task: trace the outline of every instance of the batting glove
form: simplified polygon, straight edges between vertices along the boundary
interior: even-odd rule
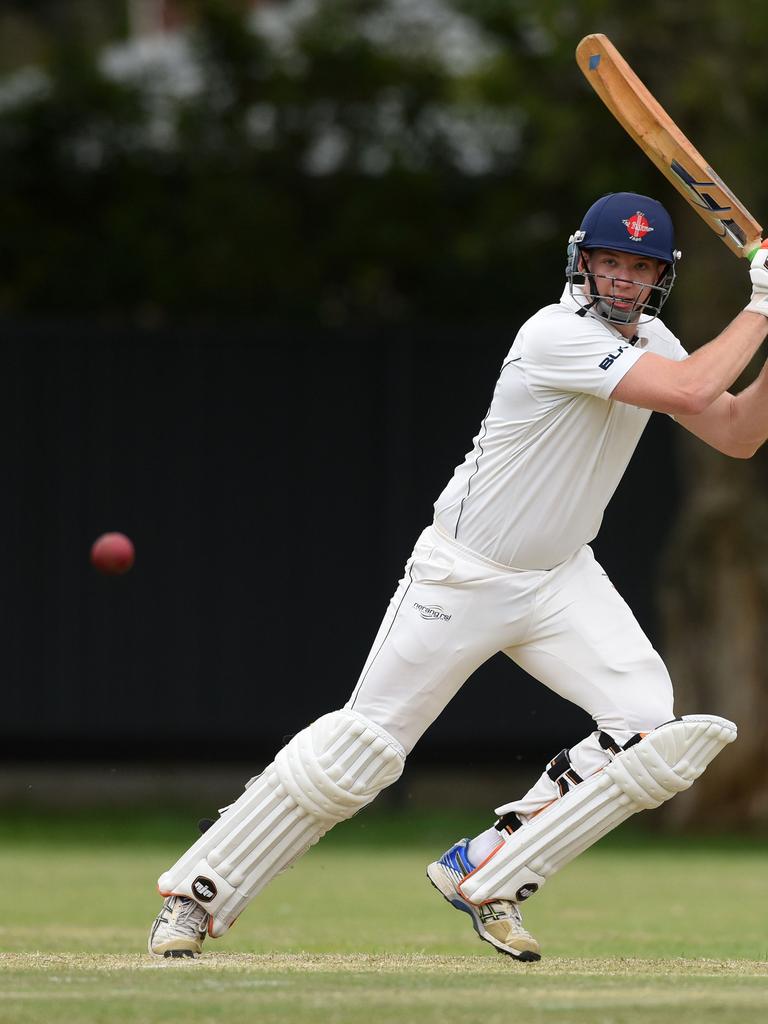
[[[750,268],[750,276],[752,284],[752,292],[749,304],[745,307],[747,311],[756,312],[768,317],[768,238],[757,251],[751,261]]]

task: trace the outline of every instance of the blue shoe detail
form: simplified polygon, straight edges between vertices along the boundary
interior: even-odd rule
[[[471,862],[468,855],[469,839],[465,838],[460,840],[444,853],[440,859],[440,863],[447,867],[458,874],[463,878],[475,870],[475,866]]]
[[[439,862],[457,876],[457,883],[459,882],[475,869],[475,865],[470,861],[468,853],[469,839],[465,838],[460,840],[442,855]],[[454,897],[446,897],[453,907],[469,915],[476,932],[482,937],[476,910],[467,901],[463,900],[458,892]]]

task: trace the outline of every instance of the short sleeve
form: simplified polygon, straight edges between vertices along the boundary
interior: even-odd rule
[[[569,392],[584,393],[607,399],[622,378],[642,355],[642,351],[635,350],[629,341],[617,336],[593,318],[581,318],[571,312],[549,317],[534,318],[524,326],[518,349],[521,363],[530,387]]]
[[[664,356],[675,361],[681,361],[688,358],[689,354],[676,336],[657,320],[655,324],[655,331],[649,340],[647,350]]]

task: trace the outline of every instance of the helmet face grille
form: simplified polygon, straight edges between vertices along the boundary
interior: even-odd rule
[[[639,323],[641,315],[647,317],[642,322],[646,323],[657,317],[669,291],[660,285],[645,286],[650,288],[650,294],[645,302],[635,301],[631,306],[626,308],[617,304],[618,299],[607,297],[600,297],[594,307],[599,316],[613,323]]]

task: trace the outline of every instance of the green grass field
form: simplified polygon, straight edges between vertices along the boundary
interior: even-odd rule
[[[737,840],[662,841],[639,833],[620,833],[580,858],[526,905],[525,923],[542,943],[544,958],[537,964],[516,964],[477,940],[467,918],[451,909],[424,880],[424,867],[455,835],[451,819],[376,814],[374,810],[339,828],[263,893],[227,936],[214,942],[201,962],[156,961],[143,955],[147,929],[160,903],[152,888],[156,876],[195,835],[188,821],[139,815],[83,816],[66,820],[7,818],[0,829],[0,870],[8,890],[0,926],[0,1023],[47,1024],[54,1020],[105,1024],[303,1022],[436,1022],[556,1022],[560,1024],[679,1024],[751,1024],[768,1020],[768,842]],[[467,830],[485,822],[462,820]]]

